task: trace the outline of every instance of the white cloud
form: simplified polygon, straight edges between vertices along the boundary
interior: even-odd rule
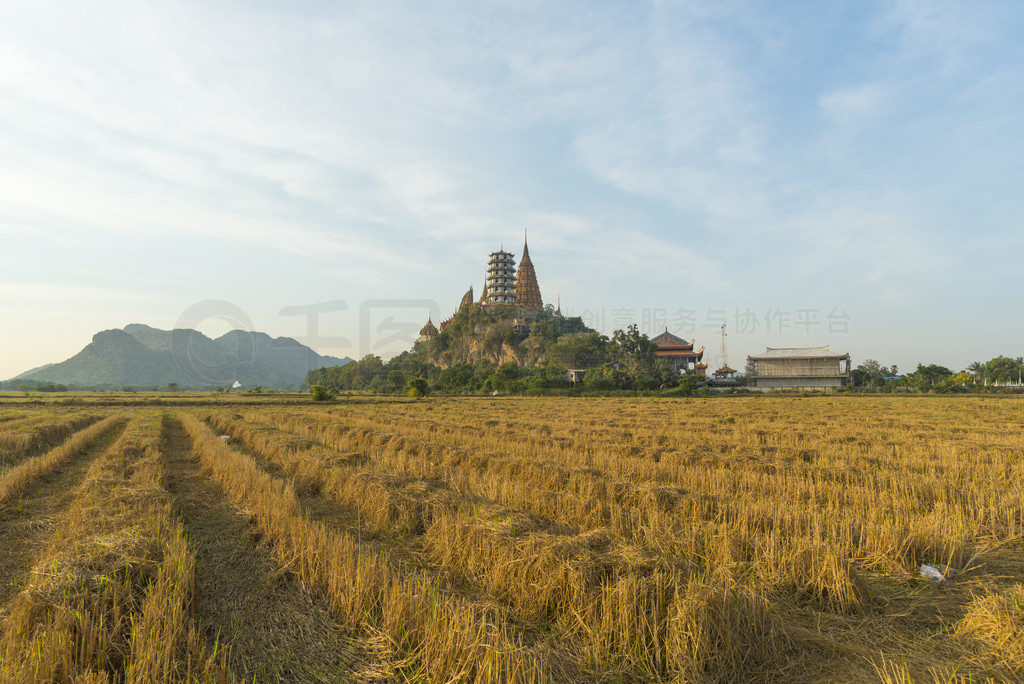
[[[1000,3],[976,3],[966,4],[952,0],[889,0],[887,10],[881,14],[875,28],[875,36],[881,36],[890,30],[898,33],[899,57],[902,61],[924,59],[931,62],[931,68],[947,71],[954,71],[964,68],[971,58],[970,53],[978,46],[993,38],[992,33],[1001,13],[994,9]]]
[[[819,104],[825,115],[837,126],[859,126],[874,122],[888,111],[896,88],[894,84],[884,81],[876,81],[838,89],[823,94],[819,99]]]
[[[799,298],[808,286],[873,302],[920,301],[944,295],[935,271],[950,266],[962,250],[950,236],[968,234],[976,252],[992,248],[993,236],[1017,229],[1020,143],[1016,134],[1021,56],[1011,3],[883,2],[881,10],[858,3],[791,9],[738,0],[709,4],[661,1],[649,5],[573,3],[307,5],[101,1],[87,6],[41,1],[0,6],[0,231],[6,240],[0,263],[8,274],[20,264],[41,264],[88,287],[121,286],[94,271],[142,279],[148,265],[148,287],[174,287],[187,271],[189,295],[247,282],[259,264],[259,281],[278,283],[288,301],[317,301],[320,287],[338,288],[354,301],[372,291],[423,289],[439,299],[481,278],[485,256],[499,240],[516,246],[527,228],[545,292],[575,287],[576,305],[595,306],[599,297],[646,298],[651,291],[683,292],[697,301],[719,296]]]

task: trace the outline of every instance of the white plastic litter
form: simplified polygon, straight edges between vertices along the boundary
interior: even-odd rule
[[[942,572],[936,567],[926,564],[922,564],[920,570],[920,575],[925,578],[933,581],[938,585],[946,580]]]
[[[222,435],[221,434],[220,439],[227,441],[225,440],[230,440],[230,435]]]

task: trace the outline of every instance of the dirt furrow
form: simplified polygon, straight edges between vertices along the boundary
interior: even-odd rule
[[[373,640],[356,647],[349,634],[334,621],[329,606],[321,597],[309,594],[276,560],[247,515],[232,506],[220,486],[205,476],[187,435],[179,422],[169,419],[165,425],[163,450],[167,471],[167,485],[197,557],[195,618],[209,646],[229,647],[232,673],[247,680],[307,682],[386,681],[387,667],[373,664]]]
[[[74,499],[75,490],[94,460],[115,442],[124,429],[123,425],[96,440],[85,450],[75,456],[56,472],[30,485],[21,497],[0,511],[0,623],[6,616],[10,599],[23,588],[34,562],[53,535],[61,514]]]

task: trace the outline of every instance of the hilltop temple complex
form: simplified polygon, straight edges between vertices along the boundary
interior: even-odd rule
[[[528,244],[524,238],[523,255],[517,270],[514,254],[501,249],[490,254],[482,293],[478,303],[484,306],[510,306],[518,307],[517,323],[535,319],[538,312],[543,311],[544,306],[535,270],[529,255]],[[429,319],[420,332],[420,340],[429,339],[444,331],[454,318],[454,314],[436,326]],[[468,304],[475,303],[472,285],[460,301],[459,309]],[[560,305],[556,315],[561,316]]]
[[[517,268],[514,254],[501,248],[489,255],[483,290],[479,299],[475,299],[472,285],[463,296],[457,310],[474,303],[484,307],[508,307],[513,313],[516,330],[529,331],[529,323],[537,319],[537,315],[545,309],[535,269],[529,254],[528,244],[524,236],[523,254]],[[656,345],[655,357],[666,360],[677,375],[693,374],[701,377],[706,376],[708,367],[703,361],[704,347],[694,350],[694,341],[687,341],[666,331],[650,340]],[[454,314],[436,326],[429,319],[420,331],[419,341],[426,341],[445,331],[455,318]],[[558,318],[562,317],[559,301],[552,314]]]
[[[480,301],[484,305],[516,305],[523,309],[525,313],[543,311],[543,303],[534,267],[530,258],[527,241],[524,239],[523,257],[517,270],[514,255],[501,249],[490,254],[484,288]]]
[[[501,248],[489,254],[483,290],[479,299],[475,299],[472,285],[463,296],[456,313],[436,325],[429,319],[420,331],[419,342],[425,342],[444,332],[455,319],[458,312],[474,306],[493,308],[496,315],[482,317],[501,321],[503,334],[512,333],[513,344],[524,339],[530,334],[531,326],[545,309],[536,273],[525,236],[522,257],[517,268],[515,255]],[[810,389],[827,391],[852,384],[850,354],[830,352],[829,346],[809,348],[768,348],[764,354],[748,356],[746,374],[750,389],[758,391],[773,389],[806,390]],[[704,360],[705,348],[695,349],[695,340],[687,340],[670,333],[667,329],[650,339],[657,360],[668,365],[675,377],[694,376],[704,385],[718,390],[737,386],[736,370],[727,365],[725,327],[723,323],[722,328],[721,367],[711,373]],[[583,378],[588,368],[566,368],[568,382],[574,384]],[[549,314],[562,319],[559,300],[557,307],[548,309]],[[582,319],[577,319],[585,331],[594,332],[582,324]]]

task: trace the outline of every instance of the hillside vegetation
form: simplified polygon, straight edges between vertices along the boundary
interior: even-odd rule
[[[485,361],[498,365],[509,362],[522,366],[544,365],[553,347],[557,346],[559,339],[569,336],[597,335],[596,331],[587,327],[579,317],[568,318],[556,317],[550,311],[537,313],[535,320],[518,319],[519,308],[514,306],[484,306],[477,304],[462,305],[445,330],[431,339],[417,342],[413,349],[422,359],[443,369],[460,364],[474,364],[480,361]]]
[[[585,326],[580,318],[565,318],[541,311],[534,320],[517,319],[519,308],[511,306],[484,306],[469,304],[463,306],[445,330],[430,339],[418,341],[412,349],[386,362],[371,354],[348,366],[314,370],[306,375],[306,386],[319,386],[332,390],[368,390],[387,393],[403,391],[410,380],[423,377],[432,388],[448,392],[544,393],[567,389],[566,369],[584,370],[584,377],[577,389],[599,390],[670,390],[682,384],[685,391],[691,392],[697,378],[681,378],[674,374],[666,362],[656,357],[654,344],[633,325],[626,330],[615,330],[611,339]]]

